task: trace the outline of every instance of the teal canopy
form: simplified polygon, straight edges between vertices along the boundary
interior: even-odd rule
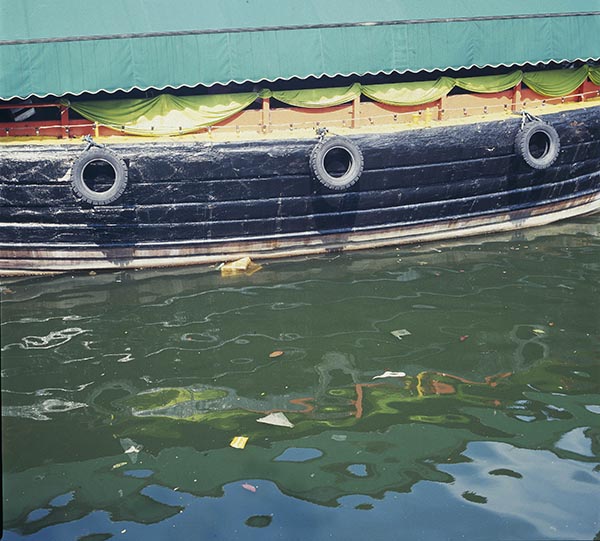
[[[95,3],[76,0],[0,0],[0,99],[72,95],[135,89],[159,89],[310,77],[432,71],[475,66],[513,66],[557,61],[594,60],[600,58],[600,0],[527,0],[505,0],[499,2],[428,0],[379,0],[370,3],[363,0],[171,0],[103,0]]]

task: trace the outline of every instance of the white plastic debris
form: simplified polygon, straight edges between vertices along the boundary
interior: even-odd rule
[[[400,340],[405,336],[411,335],[411,333],[406,329],[401,329],[392,331],[391,332],[392,335]]]
[[[119,440],[124,452],[124,453],[128,455],[132,463],[136,463],[138,456],[139,452],[143,449],[143,445],[137,443],[129,438],[123,438]]]
[[[405,377],[406,373],[405,372],[401,372],[385,371],[383,374],[375,376],[371,379],[388,378],[398,378]]]
[[[280,412],[275,412],[277,413],[272,413],[268,415],[257,420],[257,422],[278,426],[292,428],[294,427],[294,424],[290,422],[288,418],[286,417],[284,413]]]

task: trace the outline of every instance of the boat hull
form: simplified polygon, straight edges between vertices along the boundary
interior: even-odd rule
[[[560,152],[554,164],[544,169],[532,169],[515,150],[515,138],[521,126],[521,117],[509,116],[500,120],[381,133],[363,133],[347,137],[359,147],[364,157],[364,169],[357,183],[340,192],[322,185],[312,172],[309,157],[318,139],[268,139],[257,141],[213,143],[190,142],[117,144],[109,146],[128,164],[129,182],[121,198],[108,205],[95,206],[79,200],[73,193],[70,177],[72,165],[84,148],[76,145],[12,145],[0,150],[0,268],[4,274],[152,267],[215,263],[247,256],[257,259],[303,255],[464,237],[541,225],[600,210],[600,106],[593,106],[543,116],[556,130],[560,139]]]

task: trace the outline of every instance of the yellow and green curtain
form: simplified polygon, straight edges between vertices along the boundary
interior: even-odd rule
[[[200,96],[182,97],[164,94],[148,99],[133,99],[81,102],[70,102],[70,108],[86,118],[99,124],[132,134],[156,136],[184,134],[218,123],[240,112],[249,106],[257,97],[257,93],[235,93]]]
[[[539,94],[550,97],[559,97],[570,93],[577,89],[587,79],[589,72],[589,67],[585,65],[577,69],[570,69],[543,71],[526,73],[523,76],[523,82],[534,91]]]
[[[442,77],[435,81],[431,81],[404,83],[386,84],[363,85],[362,90],[364,95],[375,101],[389,105],[404,106],[419,105],[435,101],[448,94],[455,85],[454,79],[446,77]]]
[[[184,134],[218,123],[242,111],[256,100],[262,98],[273,98],[289,106],[307,108],[320,108],[337,106],[350,102],[362,95],[380,103],[397,106],[415,106],[433,102],[445,96],[455,87],[478,93],[492,93],[504,91],[523,83],[540,95],[550,97],[559,97],[573,92],[587,79],[600,86],[600,67],[584,65],[579,68],[530,72],[514,71],[506,74],[463,78],[441,77],[433,81],[364,85],[357,83],[344,87],[282,91],[263,89],[257,92],[219,94],[199,96],[181,97],[165,94],[149,99],[136,99],[72,102],[63,102],[88,120],[131,134],[155,136]]]
[[[294,107],[313,108],[319,108],[336,106],[352,101],[357,97],[361,95],[361,86],[358,82],[348,87],[338,88],[304,89],[300,90],[284,91],[272,91],[267,90],[260,93],[260,97],[271,97],[281,102]]]

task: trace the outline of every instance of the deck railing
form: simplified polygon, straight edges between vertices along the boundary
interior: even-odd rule
[[[358,97],[348,104],[318,109],[291,107],[274,107],[270,98],[261,98],[260,108],[245,110],[215,125],[200,129],[195,133],[206,133],[210,136],[221,132],[241,137],[243,133],[267,134],[279,131],[291,132],[316,128],[320,126],[352,129],[407,124],[418,126],[432,126],[440,121],[502,113],[510,114],[524,109],[533,110],[554,104],[580,102],[600,97],[600,87],[587,80],[574,93],[556,98],[544,97],[521,85],[507,91],[490,94],[451,94],[428,104],[416,106],[391,106]],[[0,105],[0,109],[58,108],[58,118],[53,120],[26,120],[19,122],[0,122],[0,138],[40,137],[59,138],[79,138],[85,135],[102,136],[119,135],[119,130],[82,119],[70,119],[68,106],[60,103],[14,103]]]

